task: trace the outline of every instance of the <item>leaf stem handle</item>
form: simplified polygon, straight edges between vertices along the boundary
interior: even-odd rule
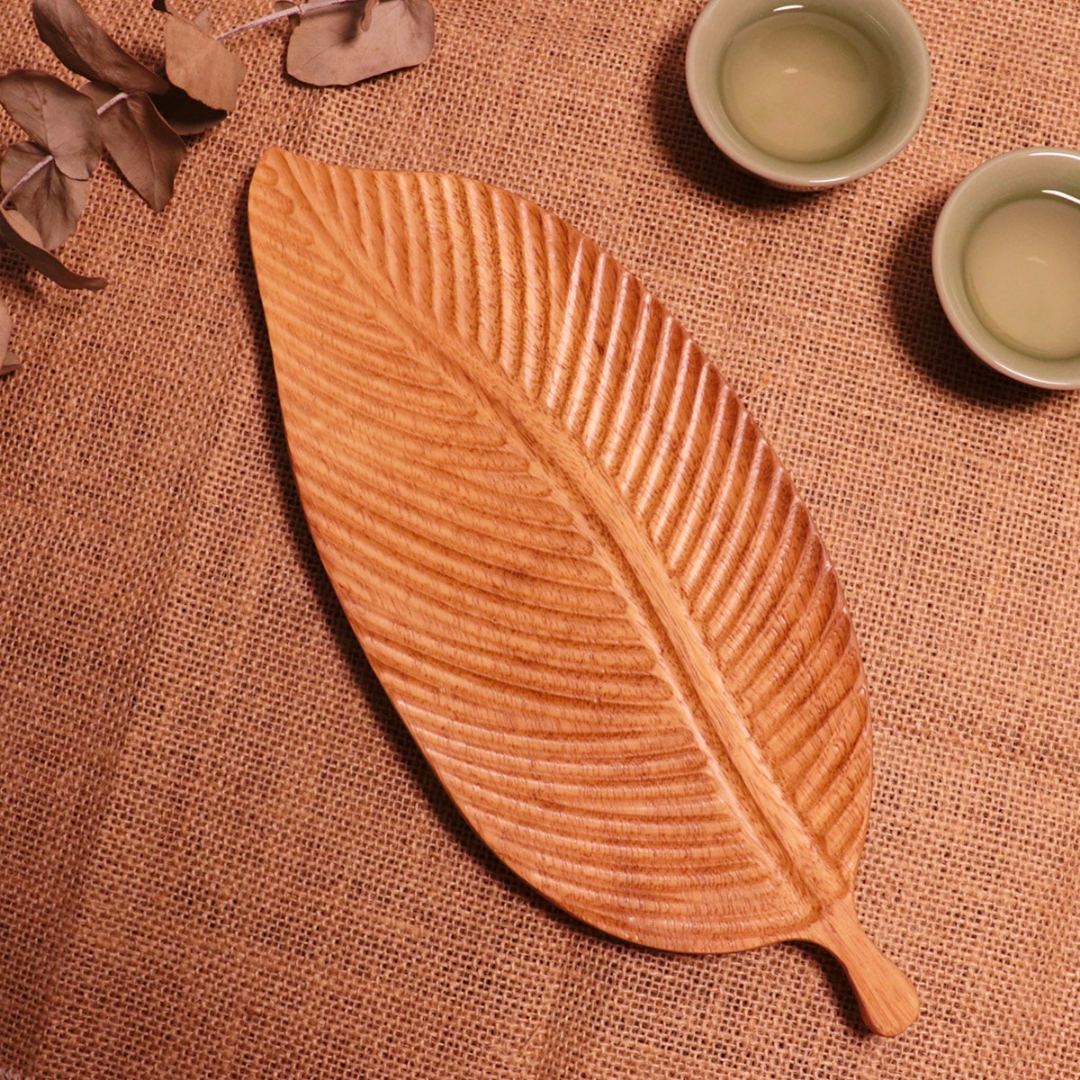
[[[806,936],[832,952],[842,964],[854,988],[864,1021],[871,1030],[882,1036],[896,1036],[911,1025],[918,1016],[920,1004],[917,991],[906,975],[881,952],[861,927],[854,906],[853,897],[849,894],[826,910],[821,919]]]

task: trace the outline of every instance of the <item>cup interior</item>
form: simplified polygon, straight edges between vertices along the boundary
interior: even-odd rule
[[[966,346],[988,365],[1020,381],[1051,389],[1080,389],[1080,355],[1069,359],[1044,359],[1020,352],[995,337],[979,319],[969,299],[964,272],[964,254],[975,227],[994,209],[1009,202],[1049,191],[1060,192],[1080,202],[1080,152],[1049,147],[1017,150],[990,160],[967,176],[952,193],[939,216],[935,230],[932,261],[936,288],[946,315]]]
[[[782,0],[711,0],[703,10],[691,34],[687,49],[686,73],[689,96],[698,119],[713,142],[740,166],[780,186],[805,189],[833,186],[862,176],[888,161],[909,142],[924,117],[929,99],[931,76],[929,58],[922,35],[906,8],[897,0],[808,0],[802,3],[786,3]],[[775,13],[796,9],[837,18],[861,32],[876,45],[886,60],[891,96],[886,112],[866,141],[842,156],[822,162],[792,162],[763,151],[739,132],[726,112],[721,95],[721,68],[729,43],[741,30]]]

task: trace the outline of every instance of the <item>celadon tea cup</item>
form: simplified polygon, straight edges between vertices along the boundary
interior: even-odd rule
[[[690,34],[686,58],[686,78],[691,103],[702,127],[716,145],[736,164],[780,187],[799,190],[825,188],[860,178],[893,158],[910,142],[926,114],[931,86],[931,67],[925,43],[916,23],[900,0],[808,0],[784,4],[783,0],[709,0]]]
[[[936,289],[947,318],[969,349],[991,367],[1026,384],[1052,389],[1080,389],[1080,152],[1052,147],[1015,150],[992,159],[970,173],[954,190],[939,215],[934,236],[932,260]]]

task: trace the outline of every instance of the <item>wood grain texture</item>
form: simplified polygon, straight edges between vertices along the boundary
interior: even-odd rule
[[[851,898],[871,793],[871,745],[864,678],[848,613],[830,561],[787,474],[716,368],[658,301],[587,237],[521,198],[461,177],[330,168],[273,149],[264,156],[250,185],[250,231],[294,472],[310,527],[335,589],[371,663],[428,760],[469,822],[506,863],[555,903],[603,931],[652,947],[693,952],[732,952],[783,940],[816,941],[836,953],[852,977],[868,1026],[883,1035],[903,1031],[919,1011],[915,989],[861,932]]]

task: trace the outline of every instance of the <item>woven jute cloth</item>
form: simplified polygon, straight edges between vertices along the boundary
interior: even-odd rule
[[[437,3],[437,47],[426,65],[345,90],[304,88],[284,76],[281,23],[235,39],[249,72],[236,114],[191,145],[171,206],[156,216],[104,165],[66,261],[111,280],[104,294],[67,294],[0,257],[0,289],[14,316],[22,370],[0,383],[0,1076],[5,1080],[196,1078],[710,1078],[813,1080],[944,1077],[1055,1080],[1080,1076],[1080,395],[1028,389],[984,368],[955,338],[936,301],[929,262],[933,223],[949,191],[982,160],[1023,145],[1080,146],[1080,9],[1028,0],[909,0],[934,60],[934,90],[926,122],[903,155],[859,182],[811,196],[777,192],[730,166],[696,125],[682,80],[686,40],[700,5],[692,0],[461,0]],[[868,932],[919,986],[924,1008],[915,1026],[893,1041],[867,1035],[837,963],[799,944],[715,957],[669,955],[619,943],[565,916],[513,876],[471,832],[440,787],[368,667],[313,549],[291,475],[246,229],[245,196],[255,162],[270,144],[335,164],[462,173],[525,195],[597,239],[675,312],[724,371],[797,481],[845,585],[867,670],[875,737],[875,790],[856,903]],[[160,55],[161,15],[129,0],[84,0],[87,10],[148,62]],[[3,0],[0,66],[60,70],[35,35],[27,0]],[[261,2],[229,0],[212,8],[220,29],[262,14]],[[5,117],[4,145],[20,136]]]

